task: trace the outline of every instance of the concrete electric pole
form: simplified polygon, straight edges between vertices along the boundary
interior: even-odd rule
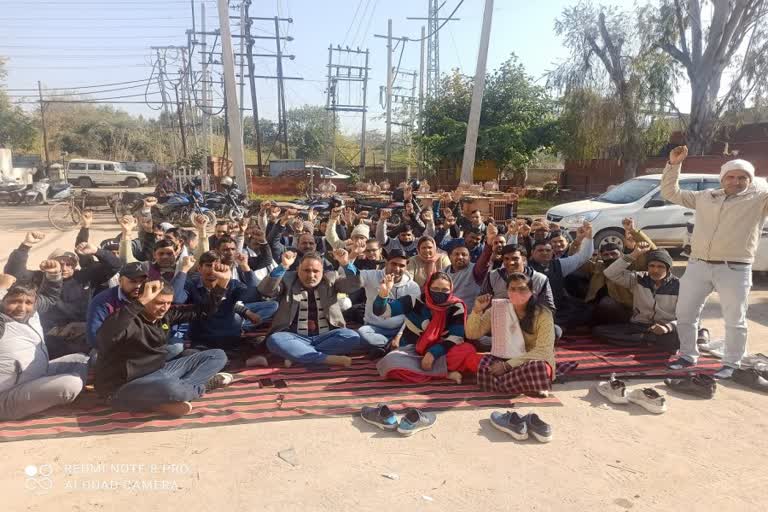
[[[486,73],[486,69],[493,12],[494,0],[485,0],[483,22],[472,94],[462,166],[460,182],[460,186],[473,184],[473,173],[482,104]]]
[[[227,115],[231,146],[230,156],[232,161],[236,179],[246,194],[250,186],[247,180],[243,148],[243,133],[237,93],[234,58],[227,0],[217,0],[222,49],[222,62],[224,70],[225,93]]]

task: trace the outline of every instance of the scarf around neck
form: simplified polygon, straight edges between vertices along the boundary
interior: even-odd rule
[[[428,349],[439,342],[442,334],[445,330],[447,321],[447,310],[454,304],[462,304],[463,308],[463,322],[466,323],[466,307],[461,299],[460,299],[453,294],[453,285],[451,282],[451,289],[447,301],[443,304],[438,305],[433,303],[429,289],[433,278],[430,276],[424,286],[422,292],[421,300],[429,310],[431,314],[431,318],[426,328],[421,334],[416,344],[416,352],[420,355],[424,355]]]

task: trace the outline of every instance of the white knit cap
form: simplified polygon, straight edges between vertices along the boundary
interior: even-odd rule
[[[749,175],[751,180],[754,181],[755,175],[755,169],[753,165],[749,162],[745,160],[741,159],[737,159],[726,162],[721,168],[720,177],[721,181],[729,171],[741,171],[745,172]]]
[[[354,227],[351,233],[350,238],[358,236],[363,237],[367,239],[370,238],[370,227],[363,223],[361,223]]]

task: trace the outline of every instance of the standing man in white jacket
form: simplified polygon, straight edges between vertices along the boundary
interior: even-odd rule
[[[379,286],[385,274],[393,274],[395,283],[388,299],[397,299],[407,295],[416,298],[420,296],[422,290],[406,271],[407,255],[400,249],[393,249],[388,252],[385,270],[361,270],[360,274],[366,294],[366,303],[364,319],[364,324],[358,331],[362,339],[368,346],[372,354],[383,356],[386,352],[387,344],[394,348],[398,347],[405,320],[404,314],[385,319],[373,314],[373,303],[378,295]]]
[[[715,374],[715,378],[730,379],[746,353],[748,296],[752,285],[752,266],[757,248],[761,229],[768,210],[768,192],[756,190],[754,183],[755,168],[751,163],[741,159],[729,161],[722,166],[720,176],[722,189],[693,192],[679,189],[678,182],[681,166],[688,153],[687,147],[681,145],[672,151],[663,175],[661,186],[662,197],[676,204],[695,209],[696,226],[692,237],[689,264],[681,280],[680,293],[676,309],[680,347],[679,358],[668,365],[672,370],[695,366],[700,355],[696,340],[701,311],[709,295],[714,291],[719,293],[726,329],[723,367]]]

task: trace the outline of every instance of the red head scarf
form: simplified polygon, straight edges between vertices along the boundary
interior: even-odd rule
[[[422,291],[422,300],[431,313],[431,319],[429,323],[418,339],[416,346],[416,352],[420,355],[424,355],[429,348],[440,341],[441,335],[445,331],[447,318],[447,311],[450,306],[458,303],[462,304],[463,308],[464,321],[466,324],[466,306],[461,299],[453,295],[453,284],[449,277],[448,281],[452,284],[447,301],[443,304],[437,305],[433,303],[430,292],[430,285],[434,281],[436,276],[441,279],[445,278],[440,274],[431,274],[426,283]]]

